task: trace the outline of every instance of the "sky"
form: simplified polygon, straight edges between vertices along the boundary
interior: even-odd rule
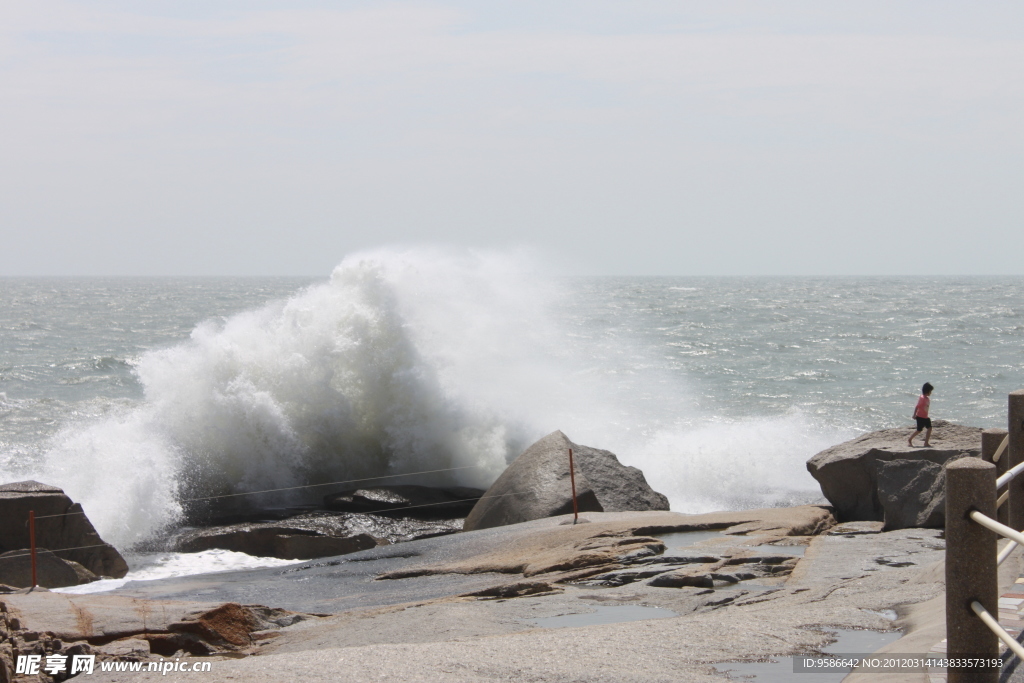
[[[42,2],[0,4],[0,275],[326,275],[347,253],[387,245],[438,245],[493,249],[533,248],[569,273],[615,275],[1024,275],[1024,5],[1018,2],[873,1],[452,0],[448,1],[178,0]]]

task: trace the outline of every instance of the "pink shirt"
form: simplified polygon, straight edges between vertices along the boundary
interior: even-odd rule
[[[930,405],[930,397],[921,394],[915,408],[913,417],[928,418],[928,414]]]

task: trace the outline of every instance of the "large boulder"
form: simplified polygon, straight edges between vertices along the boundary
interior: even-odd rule
[[[573,512],[572,493],[569,468],[568,449],[573,450],[578,511],[610,512],[658,510],[669,510],[669,504],[665,496],[652,490],[639,469],[622,465],[612,452],[572,443],[562,431],[555,431],[533,444],[510,465],[486,492],[467,517],[463,527],[466,531],[506,525]]]
[[[886,511],[879,494],[879,464],[895,460],[907,460],[919,463],[931,463],[940,467],[950,460],[965,456],[980,457],[982,429],[958,425],[946,421],[934,420],[930,448],[908,446],[907,441],[914,430],[910,427],[889,429],[868,433],[820,452],[807,462],[807,469],[818,482],[824,495],[834,508],[838,522],[867,521],[884,521]],[[914,468],[906,465],[891,471],[891,476]],[[885,485],[889,491],[899,484]],[[923,479],[914,486],[925,486]]]
[[[26,549],[30,547],[29,531],[27,523],[29,511],[34,511],[37,520],[35,524],[37,548],[46,548],[63,559],[78,563],[96,575],[121,578],[128,572],[128,565],[116,549],[103,541],[84,513],[81,505],[73,502],[60,488],[33,481],[23,481],[0,485],[0,552]]]

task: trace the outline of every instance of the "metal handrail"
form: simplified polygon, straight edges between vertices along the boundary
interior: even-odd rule
[[[993,633],[1009,647],[1017,657],[1024,661],[1024,646],[1017,642],[979,602],[975,600],[971,604],[971,608]]]
[[[972,520],[985,527],[1019,544],[1024,544],[1024,534],[994,520],[979,511],[975,510],[968,515]]]
[[[1010,555],[1015,548],[1019,545],[1016,541],[1011,540],[1002,550],[997,557],[997,566],[1001,565]]]
[[[1000,625],[995,607],[998,602],[998,569],[1019,546],[1024,547],[1024,533],[993,519],[998,516],[1006,521],[1009,517],[1006,507],[1011,507],[1013,526],[1021,526],[1016,496],[1021,485],[1015,478],[1024,472],[1024,462],[1016,462],[1016,439],[1011,445],[1010,430],[988,430],[981,435],[981,463],[970,458],[948,464],[946,484],[946,527],[948,543],[946,563],[947,585],[946,595],[947,651],[951,658],[973,656],[968,653],[998,652],[1000,640],[1007,649],[1006,654],[1024,662],[1024,647]],[[1009,425],[1024,424],[1024,390],[1010,393],[1007,420]],[[967,673],[955,680],[996,681],[999,675],[997,666],[983,675]],[[998,544],[999,536],[1009,539],[1000,550]],[[979,629],[974,618],[980,619],[988,629]],[[951,680],[964,672],[950,670]],[[994,538],[973,524],[996,533]],[[981,600],[993,607],[993,614],[987,611]],[[1007,506],[1011,497],[1015,502]]]
[[[997,490],[1010,482],[1019,474],[1024,470],[1024,462],[1023,462],[1008,470],[996,480],[996,486]]]
[[[1009,443],[1009,434],[1007,434],[1002,441],[1000,445],[995,452],[992,457],[992,462],[997,463],[1007,448]]]
[[[970,513],[970,518],[981,525],[1009,539],[1010,543],[1001,551],[997,557],[997,566],[1002,564],[1009,556],[1018,545],[1024,545],[1024,534],[1013,529],[996,521],[976,510]]]

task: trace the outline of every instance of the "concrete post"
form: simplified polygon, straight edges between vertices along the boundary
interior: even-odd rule
[[[1007,434],[1007,430],[996,428],[983,430],[982,435],[981,456],[984,461],[991,462],[994,455],[1003,441]],[[1008,469],[1009,454],[1004,451],[999,461],[995,463],[997,479]],[[999,508],[997,521],[1009,525],[1009,504],[1008,500]]]
[[[999,657],[999,640],[978,618],[969,605],[976,599],[993,615],[998,615],[997,538],[995,533],[979,525],[967,516],[974,509],[995,519],[995,466],[976,458],[963,458],[946,465],[946,558],[945,562],[947,655],[951,658],[962,657]],[[948,683],[998,683],[999,669],[960,669],[948,668]]]
[[[1008,451],[1009,461],[1007,465],[1010,469],[1024,461],[1024,390],[1018,390],[1009,394],[1008,401],[1008,423],[1009,441]],[[1008,485],[1009,495],[1009,515],[1007,525],[1016,530],[1024,530],[1024,476],[1019,476]]]

